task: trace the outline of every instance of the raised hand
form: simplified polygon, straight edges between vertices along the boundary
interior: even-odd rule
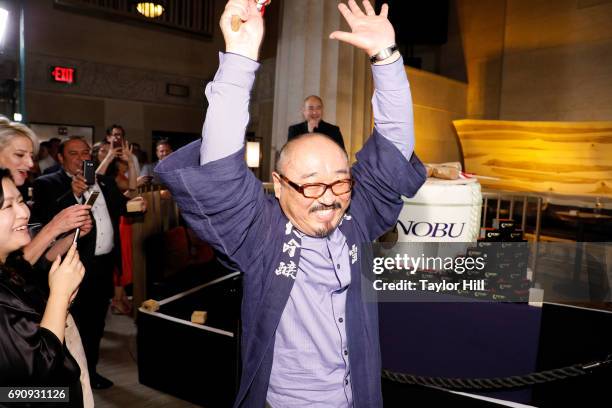
[[[131,162],[132,148],[129,144],[127,140],[123,140],[122,147],[118,149],[119,157],[123,160],[129,163]]]
[[[107,154],[104,159],[105,160],[112,161],[119,153],[120,148],[115,148],[114,142],[115,141],[111,140],[109,149],[108,150]]]
[[[376,54],[380,51],[395,44],[395,33],[393,27],[387,18],[388,12],[388,4],[383,4],[380,14],[376,15],[375,11],[369,0],[363,0],[363,11],[354,0],[348,0],[348,4],[340,3],[338,9],[347,22],[352,32],[336,31],[330,34],[330,39],[336,39],[350,44],[365,51],[369,57]]]
[[[226,45],[226,52],[239,54],[257,61],[260,46],[263,38],[264,30],[263,18],[257,8],[257,4],[255,0],[229,0],[221,17],[220,21],[220,25]],[[231,25],[232,15],[240,16],[242,23],[237,31],[233,31]]]

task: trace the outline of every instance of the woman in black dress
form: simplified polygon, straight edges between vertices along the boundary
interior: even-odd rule
[[[24,259],[20,250],[31,241],[27,226],[30,214],[7,169],[0,169],[1,188],[0,193],[0,382],[1,386],[69,387],[69,403],[57,403],[63,407],[83,407],[83,390],[80,366],[66,347],[68,309],[75,296],[85,271],[75,246],[71,247],[63,261],[58,256],[51,266],[48,281],[49,285],[48,294],[36,286],[31,265]]]

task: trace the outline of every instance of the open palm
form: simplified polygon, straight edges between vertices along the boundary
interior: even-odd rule
[[[375,11],[369,0],[363,0],[363,11],[354,0],[349,0],[347,4],[342,3],[338,5],[339,10],[347,22],[352,32],[336,31],[330,34],[330,38],[339,40],[350,44],[365,51],[369,56],[373,55],[395,43],[395,33],[393,27],[387,18],[388,12],[388,7],[386,3],[382,6],[380,14],[376,15]]]

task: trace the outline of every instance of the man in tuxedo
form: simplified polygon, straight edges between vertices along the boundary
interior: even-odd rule
[[[322,120],[323,114],[323,103],[321,97],[314,95],[312,95],[305,98],[302,113],[305,119],[304,122],[290,126],[288,130],[288,141],[289,141],[303,134],[310,133],[318,133],[327,135],[337,143],[341,147],[345,150],[345,147],[342,135],[338,126],[326,122]]]
[[[79,137],[71,137],[60,144],[58,159],[62,167],[60,171],[37,178],[34,183],[34,205],[32,211],[32,218],[44,224],[63,209],[75,204],[85,203],[94,190],[101,192],[92,208],[93,230],[78,241],[79,254],[86,269],[86,273],[71,311],[79,329],[86,355],[92,388],[97,389],[109,388],[114,384],[96,372],[100,341],[103,336],[106,312],[114,291],[113,273],[115,268],[121,268],[121,260],[119,234],[119,216],[126,213],[126,198],[120,192],[113,178],[98,174],[94,185],[87,185],[82,173],[84,160],[91,160],[91,149],[87,142]]]

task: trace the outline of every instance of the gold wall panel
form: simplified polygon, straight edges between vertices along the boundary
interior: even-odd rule
[[[424,71],[408,67],[405,67],[410,83],[413,102],[415,134],[415,151],[422,161],[435,163],[440,162],[461,161],[461,152],[458,140],[453,127],[453,120],[466,117],[467,84]]]
[[[454,124],[461,143],[466,171],[480,175],[499,178],[499,180],[481,180],[482,186],[494,189],[602,197],[612,197],[612,122],[538,122],[475,120],[454,120]]]

